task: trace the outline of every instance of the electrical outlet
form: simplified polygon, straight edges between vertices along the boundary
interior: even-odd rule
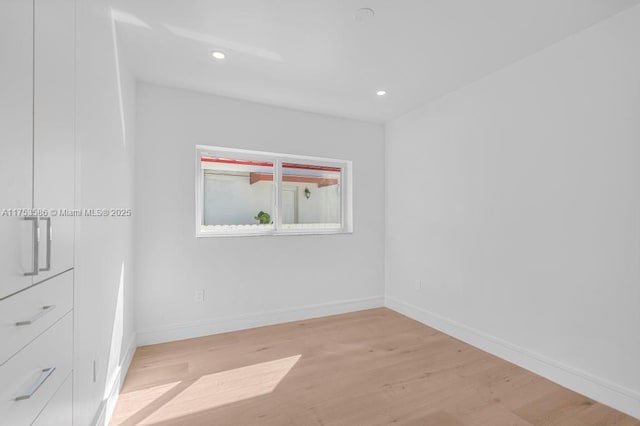
[[[205,299],[205,290],[203,289],[196,289],[194,294],[194,298],[196,303],[204,303]]]
[[[418,280],[415,281],[415,289],[419,291],[420,290],[422,289],[422,281],[418,279]]]

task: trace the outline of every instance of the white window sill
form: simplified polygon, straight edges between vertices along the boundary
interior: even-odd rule
[[[283,224],[280,230],[276,231],[273,224],[229,225],[202,225],[195,235],[198,237],[219,237],[240,236],[289,235],[315,235],[338,234],[347,234],[353,231],[345,229],[338,223],[330,223],[326,224]]]

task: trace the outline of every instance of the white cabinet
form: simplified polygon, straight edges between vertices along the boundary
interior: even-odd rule
[[[0,168],[0,385],[0,424],[17,425],[71,425],[72,419],[73,272],[74,216],[59,217],[58,209],[73,210],[75,189],[75,0],[0,0]]]
[[[0,71],[0,234],[0,298],[4,298],[73,267],[73,216],[62,217],[48,212],[54,209],[74,209],[75,113],[74,71],[75,67],[75,0],[3,0],[0,4],[0,53],[2,60]],[[27,213],[21,209],[34,210]]]

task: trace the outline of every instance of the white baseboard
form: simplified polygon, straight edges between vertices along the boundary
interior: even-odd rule
[[[640,418],[640,393],[586,372],[566,365],[558,361],[513,344],[491,335],[405,302],[387,296],[385,300],[385,306],[404,315],[478,348],[535,373],[556,383],[634,417]]]
[[[384,296],[349,300],[277,310],[239,316],[209,319],[200,321],[171,325],[164,327],[138,331],[137,338],[138,345],[142,346],[216,334],[282,323],[370,309],[384,306]]]
[[[137,347],[136,335],[134,332],[127,345],[127,350],[120,366],[114,375],[114,377],[111,381],[108,397],[101,403],[97,413],[93,422],[94,426],[105,426],[109,424],[118,400],[120,392]]]

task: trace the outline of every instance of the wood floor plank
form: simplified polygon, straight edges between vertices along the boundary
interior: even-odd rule
[[[256,425],[269,426],[360,425],[515,426],[557,425],[566,426],[640,426],[640,421],[561,387],[536,375],[387,309],[382,308],[143,347],[136,351],[111,423],[115,425]]]

